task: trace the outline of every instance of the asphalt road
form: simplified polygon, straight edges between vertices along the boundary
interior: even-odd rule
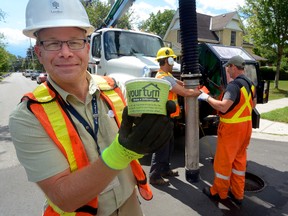
[[[183,142],[178,143],[179,146],[176,148],[172,160],[172,167],[179,170],[180,176],[176,178],[170,179],[171,185],[168,187],[152,187],[154,194],[154,198],[152,202],[142,201],[142,205],[146,216],[151,215],[163,215],[172,216],[176,215],[187,216],[194,216],[198,215],[211,216],[229,216],[262,216],[266,215],[273,216],[288,216],[288,162],[287,158],[288,150],[288,143],[276,141],[257,139],[252,139],[248,151],[248,162],[247,171],[261,178],[266,183],[263,188],[259,187],[259,191],[255,188],[255,192],[245,192],[245,198],[241,208],[230,201],[215,201],[211,200],[201,192],[204,186],[212,184],[214,175],[213,172],[213,166],[210,159],[215,154],[216,141],[216,137],[211,136],[200,139],[200,182],[191,184],[185,180],[185,159]],[[147,173],[149,170],[150,158],[148,157],[141,161]]]
[[[219,202],[211,200],[202,193],[202,188],[206,185],[212,184],[213,178],[213,165],[210,159],[214,155],[216,143],[216,137],[212,136],[208,136],[200,139],[200,181],[193,184],[188,183],[185,179],[185,156],[183,139],[177,139],[176,147],[172,159],[172,167],[179,169],[180,177],[170,179],[171,183],[169,187],[152,187],[154,197],[152,201],[145,201],[140,198],[143,210],[146,216],[156,216],[160,215],[171,216],[180,215],[178,216],[214,215],[249,216],[251,215],[288,216],[288,162],[287,158],[288,150],[288,144],[287,140],[279,139],[275,136],[268,140],[264,137],[252,138],[248,151],[248,163],[247,170],[264,180],[265,186],[258,191],[246,191],[245,198],[242,208],[227,200]],[[19,72],[18,74],[13,74],[0,83],[0,183],[0,216],[36,216],[41,215],[42,206],[44,201],[44,197],[42,193],[35,184],[28,182],[24,170],[18,162],[8,129],[8,115],[18,102],[23,94],[37,86],[36,82],[22,76]],[[150,156],[146,156],[140,161],[148,174],[150,166]]]
[[[42,210],[41,207],[43,204],[45,199],[42,193],[35,184],[28,182],[24,169],[19,163],[12,142],[8,127],[9,114],[12,110],[19,102],[24,93],[30,91],[36,87],[37,83],[29,78],[25,78],[21,73],[15,73],[0,82],[0,192],[0,216],[17,216],[21,215],[26,216],[36,216],[41,215]]]

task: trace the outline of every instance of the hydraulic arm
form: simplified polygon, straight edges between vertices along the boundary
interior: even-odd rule
[[[126,13],[131,6],[132,6],[135,1],[136,0],[117,0],[113,5],[110,10],[104,21],[104,22],[100,28],[106,28],[113,27],[117,24],[118,20],[122,17],[122,15]]]

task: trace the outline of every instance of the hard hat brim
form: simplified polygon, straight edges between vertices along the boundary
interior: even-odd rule
[[[86,36],[87,36],[94,32],[95,28],[91,25],[87,25],[87,23],[79,22],[71,22],[71,20],[59,20],[59,24],[60,23],[62,24],[57,25],[49,23],[49,21],[45,22],[40,23],[42,24],[37,24],[37,28],[33,26],[24,29],[23,32],[24,35],[31,38],[36,38],[36,37],[35,33],[40,30],[43,29],[49,28],[68,27],[74,27],[82,29],[86,31]]]
[[[171,57],[175,59],[178,57],[175,55],[171,55],[169,56],[161,56],[156,58],[157,61],[161,59],[163,59]]]

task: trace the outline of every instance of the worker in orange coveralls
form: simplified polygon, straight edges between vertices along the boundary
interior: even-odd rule
[[[254,84],[244,75],[245,62],[243,58],[239,56],[234,56],[224,65],[231,78],[234,79],[227,85],[222,100],[217,100],[205,93],[202,93],[197,99],[208,102],[215,110],[219,111],[220,121],[218,129],[218,136],[217,147],[214,160],[214,165],[215,177],[212,187],[203,187],[203,193],[212,198],[216,198],[225,199],[229,196],[234,203],[241,205],[243,200],[244,194],[246,163],[247,158],[246,151],[250,141],[252,130],[252,110],[256,105],[256,96]]]

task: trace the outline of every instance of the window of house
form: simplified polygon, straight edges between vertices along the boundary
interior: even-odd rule
[[[231,46],[235,46],[236,44],[236,31],[231,31],[231,43],[230,41]]]

